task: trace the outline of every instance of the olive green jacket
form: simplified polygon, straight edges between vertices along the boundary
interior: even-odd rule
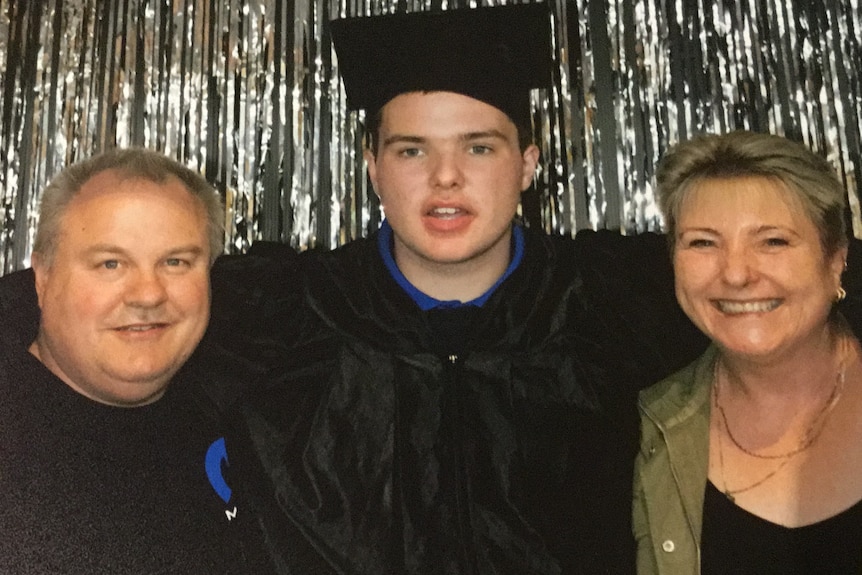
[[[700,573],[700,541],[704,493],[707,481],[709,434],[710,391],[717,349],[711,346],[698,360],[670,377],[641,392],[639,401],[642,435],[640,448],[635,465],[633,515],[633,529],[637,544],[637,563],[639,575],[695,575]]]

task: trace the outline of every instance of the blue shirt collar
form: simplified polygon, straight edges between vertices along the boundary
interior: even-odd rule
[[[524,238],[523,231],[520,225],[513,225],[512,241],[513,247],[511,260],[506,270],[496,282],[483,294],[477,298],[466,302],[454,300],[446,301],[436,299],[422,292],[410,283],[397,266],[392,251],[392,240],[393,230],[385,219],[381,225],[378,237],[378,249],[386,267],[395,281],[424,312],[436,308],[454,308],[466,305],[481,307],[493,294],[498,287],[517,269],[523,259],[524,249]]]

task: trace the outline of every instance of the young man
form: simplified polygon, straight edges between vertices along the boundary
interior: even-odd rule
[[[0,486],[5,504],[0,523],[0,573],[176,573],[265,573],[271,571],[254,522],[238,513],[224,491],[221,464],[223,445],[217,426],[199,409],[197,397],[178,373],[202,337],[209,318],[209,271],[222,243],[222,209],[215,191],[199,175],[153,151],[129,150],[110,152],[67,168],[44,191],[31,270],[0,279],[0,395]],[[42,320],[34,311],[33,277]]]
[[[214,315],[226,348],[255,362],[266,382],[247,396],[238,423],[245,432],[227,440],[233,466],[248,473],[238,485],[265,517],[270,545],[282,558],[285,573],[512,574],[628,573],[634,570],[630,519],[632,467],[637,436],[634,390],[694,358],[700,345],[670,347],[665,340],[695,332],[676,310],[662,239],[647,238],[608,259],[597,233],[578,241],[548,236],[513,223],[521,193],[532,180],[540,152],[529,142],[529,90],[550,80],[550,26],[545,4],[333,21],[332,32],[350,105],[365,109],[369,124],[368,171],[387,217],[379,232],[330,253],[306,253],[288,265],[244,260],[217,270]],[[608,231],[602,238],[610,248],[630,239]]]

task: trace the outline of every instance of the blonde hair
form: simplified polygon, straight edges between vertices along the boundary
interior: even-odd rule
[[[799,200],[799,205],[817,228],[824,253],[830,255],[847,244],[846,227],[844,216],[846,203],[844,188],[831,164],[801,144],[780,136],[746,131],[736,131],[720,135],[702,135],[671,147],[657,166],[656,177],[659,206],[665,219],[665,226],[672,250],[675,242],[676,226],[685,197],[697,183],[707,179],[755,176],[772,179],[780,183]]]

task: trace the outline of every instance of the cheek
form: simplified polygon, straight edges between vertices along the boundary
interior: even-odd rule
[[[698,289],[704,281],[705,262],[699,262],[684,256],[677,256],[673,262],[675,285],[677,293],[689,293]]]
[[[52,306],[48,313],[52,313],[63,316],[66,320],[80,324],[96,322],[108,315],[117,305],[120,299],[118,295],[108,290],[96,289],[91,285],[84,289],[71,289],[63,294],[58,294],[53,300]]]
[[[483,187],[486,193],[494,197],[488,202],[488,207],[496,208],[503,212],[510,212],[513,205],[516,206],[520,203],[522,193],[524,188],[520,186],[521,182],[520,174],[507,169],[504,165],[492,171],[487,175]]]
[[[208,316],[210,301],[210,294],[208,284],[205,277],[180,282],[173,287],[171,300],[178,306],[190,313],[199,316],[204,320]]]
[[[683,258],[674,261],[674,283],[676,297],[684,311],[690,315],[698,306],[709,305],[706,292],[712,276],[708,262],[702,261],[695,261]]]
[[[407,202],[410,195],[402,192],[413,187],[408,178],[401,177],[397,174],[390,173],[385,177],[378,178],[375,191],[379,198],[381,205],[387,208],[394,209]]]
[[[680,306],[689,317],[693,319],[692,301],[691,294],[688,288],[684,286],[678,281],[675,284],[675,296]]]
[[[415,186],[412,186],[404,182],[398,182],[395,186],[391,185],[384,190],[378,193],[382,207],[386,210],[387,217],[393,216],[397,217],[402,214],[412,214],[413,210],[420,206],[426,196],[418,192]]]
[[[421,161],[401,161],[388,158],[380,161],[376,168],[376,179],[380,188],[393,189],[397,189],[405,182],[416,181],[422,179],[423,175],[423,166]]]

